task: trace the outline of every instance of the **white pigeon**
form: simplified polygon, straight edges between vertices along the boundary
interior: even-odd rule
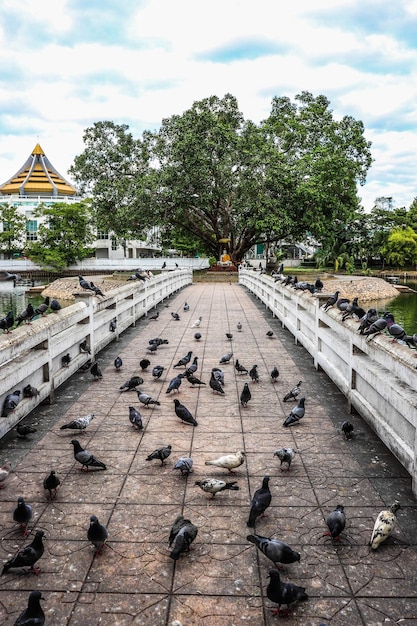
[[[229,470],[231,473],[233,469],[238,467],[244,463],[246,455],[246,453],[242,451],[238,451],[238,452],[225,455],[213,460],[205,461],[205,465],[211,465]]]
[[[68,429],[75,430],[85,430],[93,418],[95,417],[93,413],[91,413],[83,417],[77,418],[64,425],[59,428],[62,430]]]
[[[287,446],[287,448],[283,448],[275,450],[273,456],[277,456],[280,460],[280,470],[283,471],[282,465],[285,463],[287,464],[287,471],[290,471],[291,464],[297,452],[292,448]]]
[[[8,477],[11,470],[11,464],[10,462],[6,462],[0,469],[0,489],[2,489],[5,487],[4,483]]]
[[[211,493],[213,498],[219,492],[226,490],[238,490],[239,488],[236,483],[238,481],[225,482],[227,481],[220,480],[213,478],[207,478],[201,481],[195,481],[195,485],[200,487],[204,492]]]
[[[191,328],[196,328],[200,326],[202,320],[202,316],[201,316],[196,320],[195,320],[193,324],[192,323]]]
[[[380,512],[375,522],[374,527],[369,544],[372,549],[377,549],[379,545],[389,537],[393,531],[397,523],[396,511],[401,508],[400,504],[396,499],[389,509]]]

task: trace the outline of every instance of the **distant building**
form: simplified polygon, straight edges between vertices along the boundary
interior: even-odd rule
[[[38,143],[28,158],[16,174],[0,186],[0,207],[5,205],[16,207],[26,216],[26,241],[36,241],[40,219],[34,216],[34,210],[41,204],[50,206],[56,203],[73,203],[82,201],[75,187],[61,176],[51,163]],[[160,252],[160,248],[149,241],[133,240],[120,241],[111,233],[97,233],[97,239],[94,245],[96,258],[116,259],[131,258],[142,258]],[[26,242],[22,242],[23,249]]]

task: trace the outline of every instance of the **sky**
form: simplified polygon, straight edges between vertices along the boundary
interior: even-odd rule
[[[188,110],[194,102],[215,95],[221,98],[228,92],[236,97],[243,116],[257,124],[268,117],[274,96],[294,98],[303,91],[328,97],[335,120],[347,115],[364,122],[366,139],[371,141],[373,162],[365,185],[358,192],[365,210],[369,211],[378,196],[392,197],[394,206],[408,208],[417,194],[417,0],[291,0],[117,0],[2,0],[0,7],[0,185],[17,172],[38,142],[60,174],[71,181],[68,171],[76,156],[84,151],[83,132],[96,122],[105,120],[127,125],[136,139],[146,130],[157,131],[163,119]]]

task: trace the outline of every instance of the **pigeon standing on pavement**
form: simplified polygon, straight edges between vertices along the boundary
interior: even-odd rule
[[[287,617],[289,613],[289,606],[299,601],[304,601],[308,599],[308,595],[305,591],[305,588],[291,583],[285,583],[281,581],[279,571],[275,568],[270,568],[269,573],[270,581],[267,587],[267,596],[270,601],[278,604],[278,608],[274,610],[273,615],[279,615],[281,605],[288,606],[284,613]]]
[[[258,383],[259,381],[259,374],[257,370],[257,366],[255,363],[249,372],[250,377],[252,381],[253,382]]]
[[[249,516],[247,523],[247,527],[253,527],[255,524],[256,518],[261,516],[265,516],[265,511],[269,506],[271,502],[272,496],[269,486],[269,482],[270,480],[269,476],[265,476],[262,483],[262,487],[256,490],[254,494],[251,502],[251,506]]]
[[[233,353],[231,352],[224,354],[220,359],[219,363],[221,364],[228,363],[231,359],[233,355]]]
[[[142,370],[144,371],[148,368],[151,363],[148,358],[145,358],[140,360],[139,364]]]
[[[200,487],[204,491],[211,494],[213,499],[217,493],[226,490],[239,490],[239,486],[237,486],[237,481],[232,481],[228,482],[221,480],[213,478],[205,478],[207,479],[195,481],[195,485]]]
[[[213,371],[212,370],[209,382],[209,384],[210,388],[215,392],[220,394],[223,395],[225,394],[222,384],[217,380]]]
[[[196,385],[200,386],[201,385],[205,385],[207,384],[196,377],[191,373],[188,372],[188,369],[186,372],[186,376],[187,380],[193,388]]]
[[[235,368],[238,374],[248,374],[249,370],[244,366],[240,363],[238,359],[236,359],[235,366]]]
[[[182,383],[182,378],[186,376],[185,375],[180,373],[175,377],[171,380],[166,391],[166,395],[167,394],[171,393],[171,391],[177,391],[178,394],[179,392],[179,387],[180,387]]]
[[[186,374],[195,374],[198,368],[198,358],[199,357],[195,356],[191,364],[187,367],[186,372]]]
[[[302,381],[300,381],[284,396],[283,401],[286,402],[289,400],[296,400],[301,391],[301,387]]]
[[[246,408],[248,404],[248,403],[251,399],[251,391],[250,391],[248,383],[245,383],[242,391],[240,397],[240,403],[242,407]]]
[[[16,568],[29,567],[34,574],[38,574],[40,571],[35,565],[38,560],[42,557],[44,551],[44,547],[42,539],[44,536],[44,532],[39,529],[36,533],[32,543],[25,547],[20,551],[11,559],[4,564],[1,575],[5,574],[8,570]]]
[[[392,533],[397,523],[397,519],[396,514],[397,510],[401,508],[400,504],[396,499],[389,509],[381,511],[377,517],[374,526],[369,544],[375,551]]]
[[[210,465],[226,469],[232,473],[234,469],[242,465],[245,461],[246,453],[242,451],[238,451],[238,452],[225,455],[213,460],[205,461],[205,465]]]
[[[90,520],[90,524],[87,533],[87,538],[94,546],[96,550],[95,553],[96,556],[101,555],[108,537],[108,533],[107,529],[104,525],[100,523],[98,519],[95,515],[91,515]]]
[[[285,447],[280,449],[275,450],[273,456],[277,456],[280,460],[280,470],[283,471],[283,466],[282,468],[283,463],[287,463],[287,471],[290,471],[291,464],[296,454],[296,450],[290,447]]]
[[[102,373],[98,365],[98,363],[96,360],[91,367],[90,369],[90,373],[93,375],[94,379],[101,379],[102,377]]]
[[[174,470],[180,470],[182,476],[187,476],[191,473],[193,465],[193,460],[189,457],[180,457],[176,463],[173,469]]]
[[[174,368],[179,367],[187,366],[191,359],[192,351],[190,351],[173,366]]]
[[[171,314],[172,318],[176,321],[180,321],[180,317],[178,313],[174,312],[171,312]]]
[[[254,544],[277,568],[279,563],[284,564],[289,564],[300,561],[300,554],[292,549],[288,544],[278,539],[269,538],[254,534],[247,535],[247,540]]]
[[[142,417],[138,410],[132,406],[129,406],[129,420],[134,428],[139,431],[143,429]]]
[[[111,332],[115,332],[117,327],[117,318],[114,318],[110,321],[109,326],[109,331]]]
[[[7,479],[10,473],[12,468],[11,463],[7,461],[0,469],[0,489],[4,489],[5,487],[5,482]]]
[[[20,438],[25,438],[29,435],[37,432],[37,429],[29,425],[18,424],[16,429],[17,433]]]
[[[169,543],[170,548],[174,544],[169,557],[177,561],[181,554],[189,552],[191,544],[196,538],[198,533],[198,529],[189,519],[185,519],[182,515],[179,515],[174,522],[170,532]]]
[[[341,532],[344,530],[346,523],[346,517],[344,511],[344,506],[338,504],[335,509],[331,512],[329,514],[326,519],[326,524],[329,530],[324,536],[331,536],[333,540],[339,540]]]
[[[31,519],[33,515],[33,510],[31,505],[27,504],[22,496],[18,496],[17,506],[13,513],[13,520],[19,524],[25,537],[28,533],[27,528],[28,524]]]
[[[241,332],[242,330],[242,326],[241,322],[238,322],[237,324],[237,328],[238,332]]]
[[[172,451],[172,447],[173,446],[169,445],[168,446],[164,446],[153,451],[146,459],[146,461],[159,460],[161,461],[161,465],[165,464],[165,460],[169,457]]]
[[[72,439],[71,443],[74,449],[74,456],[75,460],[79,462],[83,466],[79,469],[87,471],[89,467],[93,467],[103,469],[101,470],[106,470],[107,468],[105,464],[97,459],[87,450],[82,448],[78,440]]]
[[[183,310],[186,311],[190,310],[188,309],[190,308],[188,303],[186,301],[183,306]]]
[[[121,386],[120,385],[119,390],[123,391],[127,391],[136,390],[136,387],[143,384],[144,380],[141,377],[137,376],[133,376]]]
[[[137,390],[137,392],[138,400],[146,407],[144,408],[148,408],[152,405],[155,405],[160,406],[160,402],[144,392]]]
[[[77,430],[81,431],[85,430],[92,420],[95,417],[93,413],[90,413],[85,416],[75,419],[61,426],[59,430],[64,430],[68,429],[73,430]]]
[[[28,605],[26,609],[22,612],[14,623],[14,626],[44,626],[45,622],[45,615],[43,610],[40,604],[40,600],[43,599],[40,591],[36,590],[30,593],[28,600]]]
[[[156,379],[160,379],[165,368],[163,366],[157,365],[153,367],[152,372],[152,376]]]
[[[305,413],[305,397],[301,397],[297,405],[293,408],[283,423],[285,427],[291,426],[297,423],[304,417]]]
[[[348,439],[352,438],[353,434],[354,427],[352,423],[346,420],[342,424],[341,429],[344,434],[346,439]]]
[[[277,367],[275,366],[274,366],[270,373],[271,379],[274,384],[278,379],[279,375],[279,371]]]
[[[191,328],[196,328],[200,327],[202,319],[202,316],[198,316],[200,317],[196,320],[194,322],[191,326]]]
[[[197,427],[198,423],[193,416],[189,410],[185,405],[181,404],[178,399],[174,399],[175,411],[176,415],[184,422]]]
[[[123,362],[120,356],[117,356],[114,361],[114,364],[116,371],[119,371],[121,368],[123,364]]]
[[[52,501],[55,497],[59,486],[61,481],[54,470],[51,470],[50,474],[44,478],[43,484],[44,490],[49,492],[49,500]]]

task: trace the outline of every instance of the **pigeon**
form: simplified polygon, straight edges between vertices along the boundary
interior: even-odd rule
[[[251,394],[248,383],[245,383],[242,391],[240,397],[240,403],[242,407],[246,408],[248,404],[248,403],[251,399]]]
[[[40,570],[34,565],[42,556],[44,551],[44,547],[42,539],[44,536],[44,532],[39,529],[36,533],[32,543],[25,547],[20,551],[11,559],[4,564],[1,576],[12,568],[30,567],[33,574],[39,574]]]
[[[335,509],[327,516],[326,521],[329,531],[324,534],[324,536],[331,536],[333,540],[339,540],[341,532],[344,530],[346,523],[346,519],[344,511],[344,506],[338,504]]]
[[[336,301],[336,306],[342,313],[345,312],[348,307],[348,306],[350,303],[350,299],[348,298],[338,298],[337,303]]]
[[[344,421],[342,424],[341,428],[343,433],[344,433],[346,439],[350,439],[352,437],[353,433],[354,427],[352,423],[348,421]]]
[[[394,529],[397,523],[397,519],[396,514],[397,510],[401,508],[400,504],[396,499],[389,509],[381,511],[376,519],[369,544],[374,550],[390,536]]]
[[[18,424],[16,429],[17,433],[20,438],[25,438],[29,435],[37,432],[37,429],[29,425]]]
[[[270,568],[269,573],[270,581],[267,587],[266,593],[269,600],[274,603],[278,604],[278,608],[273,611],[273,615],[278,615],[280,611],[280,607],[283,605],[287,605],[287,609],[283,612],[286,617],[289,613],[289,605],[299,601],[304,601],[308,599],[308,596],[304,588],[291,583],[285,583],[281,581],[279,571],[275,568]]]
[[[91,367],[90,369],[90,373],[93,375],[94,379],[101,379],[102,377],[102,373],[98,365],[98,363],[96,360]]]
[[[368,341],[374,336],[381,333],[387,326],[387,320],[383,315],[374,322],[366,329],[360,331],[360,335],[361,334],[369,338]]]
[[[197,332],[194,334],[194,338],[197,342],[198,341],[200,340],[202,336],[201,333]]]
[[[94,546],[96,550],[95,552],[95,556],[101,555],[108,537],[108,533],[107,529],[104,525],[100,523],[98,519],[95,515],[91,515],[90,519],[90,523],[89,527],[87,531],[87,538]]]
[[[321,280],[318,276],[315,282],[314,286],[317,292],[321,292],[324,286],[322,281]]]
[[[43,610],[40,604],[40,600],[43,599],[40,591],[36,590],[30,593],[28,600],[28,605],[26,609],[22,612],[14,623],[14,626],[43,626],[45,623],[45,615]]]
[[[305,411],[304,402],[305,404],[305,397],[301,397],[297,405],[293,408],[283,423],[284,426],[287,427],[297,423],[304,417]]]
[[[176,415],[184,422],[197,427],[198,423],[193,416],[186,406],[180,403],[178,399],[174,399],[175,411]]]
[[[157,365],[152,369],[152,375],[155,379],[159,379],[162,375],[163,372],[165,368],[163,366]]]
[[[92,282],[90,282],[90,289],[93,290],[95,295],[97,296],[104,297],[104,294],[99,287],[98,287]]]
[[[15,390],[11,393],[7,394],[3,404],[3,407],[1,417],[7,417],[17,406],[20,400],[20,390]]]
[[[19,524],[25,537],[28,533],[27,526],[33,515],[33,510],[31,505],[27,504],[22,496],[19,496],[17,502],[17,506],[14,510],[13,515],[13,520]]]
[[[187,369],[186,374],[187,381],[192,385],[190,386],[194,387],[196,385],[204,385],[207,384],[196,377],[192,375],[194,374],[189,373]]]
[[[64,430],[68,429],[73,430],[77,430],[81,431],[85,430],[95,416],[92,412],[82,417],[77,418],[61,426],[59,430]]]
[[[79,284],[81,288],[89,291],[92,291],[92,288],[90,282],[89,282],[83,278],[84,277],[80,275],[78,276],[79,282]]]
[[[159,311],[157,311],[154,315],[149,317],[149,321],[150,320],[156,321],[159,317]]]
[[[179,392],[179,387],[181,386],[182,382],[182,378],[185,377],[185,374],[178,374],[177,376],[172,379],[171,380],[166,391],[166,394],[168,394],[172,391],[177,391],[178,394]]]
[[[30,302],[25,309],[17,316],[16,321],[16,327],[18,327],[24,321],[26,325],[32,323],[30,321],[34,315],[34,310],[33,306]]]
[[[186,374],[195,374],[198,368],[198,358],[199,357],[195,356],[192,363],[188,366],[186,370]]]
[[[352,302],[348,305],[342,315],[342,322],[346,321],[350,317],[354,316],[360,320],[366,313],[363,308],[358,305],[358,297],[355,297]]]
[[[242,330],[242,326],[241,322],[238,322],[237,324],[237,328],[238,332],[241,332]]]
[[[224,386],[224,371],[217,367],[215,367],[211,369],[215,379],[223,386]]]
[[[144,371],[148,368],[151,363],[150,363],[149,359],[145,358],[140,360],[139,364],[142,370]]]
[[[178,313],[171,312],[171,314],[172,318],[176,321],[179,321],[180,319],[180,317]]]
[[[383,316],[386,320],[388,333],[393,337],[392,344],[400,340],[404,340],[407,333],[406,332],[403,327],[395,323],[394,316],[390,313],[386,312]]]
[[[105,464],[97,459],[88,451],[82,448],[78,440],[72,439],[71,443],[74,449],[74,456],[75,460],[81,464],[81,471],[85,470],[87,472],[89,467],[94,467],[106,470],[107,468]]]
[[[129,406],[129,419],[132,425],[135,429],[139,431],[143,429],[142,417],[140,413],[133,406]]]
[[[234,469],[242,465],[245,461],[246,453],[242,451],[238,451],[238,452],[225,455],[213,460],[205,461],[205,465],[210,465],[226,469],[232,474]]]
[[[117,318],[114,318],[110,321],[109,326],[109,331],[111,332],[115,332],[117,327]]]
[[[62,306],[61,305],[57,299],[52,299],[50,302],[50,307],[53,312],[56,313],[60,310],[61,310]]]
[[[151,405],[155,405],[160,406],[160,402],[159,401],[154,399],[149,395],[137,389],[137,393],[139,401],[147,408]]]
[[[37,397],[39,394],[39,390],[35,387],[29,384],[23,388],[23,396],[24,398],[28,398]]]
[[[254,382],[258,383],[259,381],[259,375],[257,370],[257,366],[255,363],[249,372],[252,382]]]
[[[277,367],[275,366],[274,366],[270,373],[271,379],[274,384],[277,380],[279,376],[279,371]]]
[[[189,351],[186,356],[182,358],[173,366],[174,368],[179,367],[187,366],[191,359],[192,351]]]
[[[162,266],[161,269],[161,270],[165,269],[167,265],[165,261],[164,261]]]
[[[12,468],[11,463],[7,461],[0,469],[0,489],[4,489],[5,488],[5,484],[4,484],[8,477],[10,473]]]
[[[68,353],[62,357],[61,361],[62,367],[69,367],[69,363],[71,362],[71,357],[69,353]]]
[[[240,364],[238,359],[236,359],[235,366],[235,368],[238,374],[248,374],[248,369],[242,365]]]
[[[176,470],[180,470],[182,476],[187,476],[191,473],[192,469],[193,463],[192,459],[188,457],[180,457],[175,465],[173,469]]]
[[[231,341],[233,338],[233,334],[229,332],[226,332],[225,334],[227,339]]]
[[[172,451],[172,447],[173,446],[169,445],[168,446],[164,446],[153,451],[146,459],[146,461],[150,461],[156,459],[160,460],[162,465],[164,464],[166,459],[168,458]]]
[[[300,381],[284,396],[283,401],[286,402],[291,399],[296,400],[297,396],[299,395],[301,391],[300,386],[301,388],[302,381]]]
[[[283,447],[285,448],[278,449],[274,451],[273,456],[277,456],[280,460],[280,470],[283,471],[282,465],[285,463],[287,464],[287,471],[290,471],[291,464],[296,454],[296,450],[290,447]]]
[[[340,291],[336,291],[333,295],[329,297],[325,304],[323,308],[324,311],[326,311],[330,308],[335,305],[338,299]]]
[[[39,315],[44,316],[45,316],[48,309],[49,308],[50,300],[49,296],[45,298],[44,302],[38,305],[34,310],[34,314],[32,319]]]
[[[245,538],[252,543],[278,568],[278,563],[285,564],[289,564],[300,561],[300,554],[292,549],[289,545],[282,541],[277,539],[269,538],[254,534],[250,534]]]
[[[269,488],[269,483],[270,479],[269,476],[265,476],[262,483],[262,487],[256,490],[254,494],[251,502],[251,506],[249,516],[247,523],[247,527],[254,527],[256,518],[260,516],[265,516],[265,511],[269,506],[271,502],[272,496],[271,492]]]
[[[198,529],[189,519],[185,519],[181,514],[176,519],[170,531],[169,546],[174,545],[170,555],[173,560],[178,560],[178,559],[182,553],[189,552],[191,543],[194,541],[198,533]]]
[[[407,344],[410,349],[415,348],[417,348],[417,333],[415,333],[411,336],[412,335],[408,335],[404,336],[403,341]]]
[[[220,393],[218,394],[224,395],[225,393],[222,386],[221,382],[217,380],[213,371],[211,373],[211,377],[209,383],[210,388],[215,392]]]
[[[222,356],[219,362],[221,364],[228,363],[231,359],[233,355],[232,351]]]
[[[79,344],[80,352],[82,353],[91,354],[91,350],[89,344],[88,346],[87,340],[85,340]]]
[[[1,318],[0,321],[0,329],[2,329],[4,333],[4,334],[11,333],[10,329],[14,324],[14,315],[13,310],[10,310],[5,317]]]
[[[372,323],[376,322],[378,318],[378,314],[376,309],[372,307],[368,309],[368,310],[365,314],[360,320],[359,332],[361,334],[370,327]]]
[[[196,328],[200,327],[202,319],[202,316],[198,316],[200,317],[196,320],[195,320],[191,326],[191,328]]]
[[[169,340],[156,337],[158,338],[154,338],[150,339],[148,343],[151,344],[156,344],[157,346],[169,344]]]
[[[44,478],[43,484],[44,490],[49,492],[49,500],[52,501],[56,495],[59,486],[61,481],[56,474],[55,470],[51,470],[50,474]]]
[[[186,301],[183,306],[183,310],[186,311],[190,310],[188,309],[190,308],[188,303]]]
[[[132,377],[121,386],[118,388],[122,391],[126,390],[127,391],[136,390],[136,387],[142,384],[143,384],[144,380],[140,377],[139,376],[136,376]]]
[[[195,485],[199,486],[202,490],[208,493],[211,493],[213,499],[217,493],[226,490],[239,490],[239,486],[236,485],[237,481],[225,482],[227,481],[220,480],[213,478],[207,478],[201,481],[199,480],[195,482]]]
[[[119,371],[121,368],[123,364],[123,362],[120,356],[117,356],[114,361],[114,364],[116,371]]]

